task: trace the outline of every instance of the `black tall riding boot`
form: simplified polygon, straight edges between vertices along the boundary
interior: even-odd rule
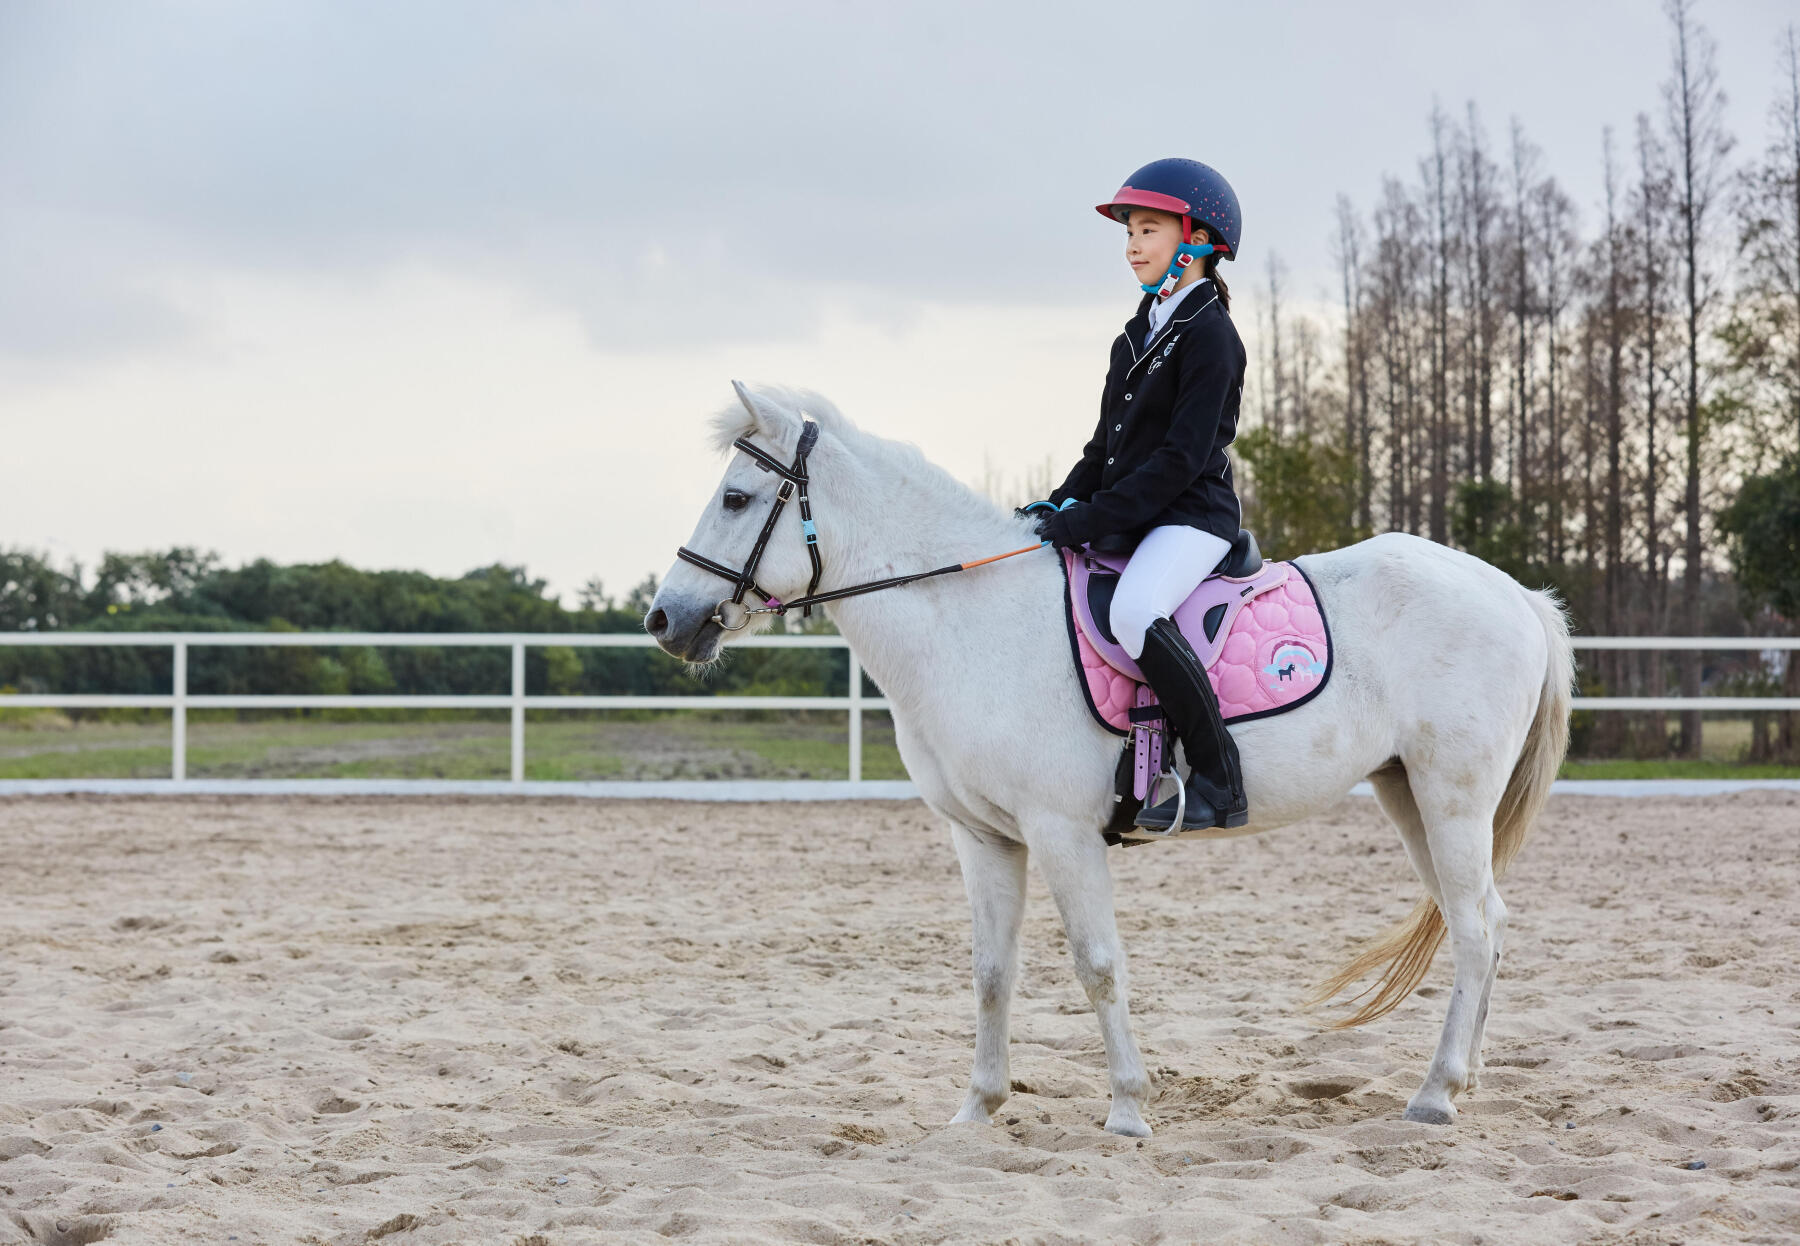
[[[1214,691],[1199,659],[1171,619],[1158,619],[1147,631],[1138,666],[1158,697],[1169,732],[1180,741],[1192,773],[1186,782],[1182,829],[1243,827],[1249,820],[1237,748],[1223,723]],[[1149,800],[1134,821],[1137,826],[1160,830],[1172,828],[1180,802],[1175,796],[1153,806]],[[1165,765],[1174,768],[1171,741],[1165,735]]]

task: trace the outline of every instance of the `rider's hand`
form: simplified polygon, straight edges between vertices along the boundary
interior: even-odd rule
[[[1079,544],[1069,535],[1068,520],[1074,507],[1066,507],[1060,510],[1048,512],[1040,512],[1036,527],[1038,535],[1059,550]]]

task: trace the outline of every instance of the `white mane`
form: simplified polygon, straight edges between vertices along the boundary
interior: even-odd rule
[[[813,419],[821,428],[821,449],[829,457],[825,436],[835,440],[859,466],[882,474],[893,473],[912,486],[939,495],[936,502],[946,510],[979,507],[984,519],[1004,514],[1001,507],[933,462],[913,443],[882,437],[859,428],[830,401],[812,390],[795,387],[760,383],[750,388],[758,398],[787,412]],[[741,402],[733,402],[712,416],[711,446],[720,453],[730,453],[734,441],[742,437],[755,437],[759,430],[756,420]],[[813,475],[826,465],[815,452]]]

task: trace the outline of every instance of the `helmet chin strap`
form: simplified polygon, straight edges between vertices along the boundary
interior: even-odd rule
[[[1222,245],[1192,243],[1192,227],[1191,218],[1184,216],[1182,220],[1183,242],[1177,249],[1167,272],[1159,284],[1141,284],[1141,289],[1147,293],[1155,293],[1159,302],[1168,298],[1175,290],[1187,268],[1196,260],[1219,251],[1229,251]]]

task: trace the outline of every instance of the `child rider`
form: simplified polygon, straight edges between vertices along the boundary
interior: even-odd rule
[[[1249,817],[1237,750],[1223,724],[1211,680],[1169,616],[1226,557],[1241,523],[1226,447],[1234,440],[1245,370],[1245,352],[1228,313],[1229,295],[1216,263],[1236,257],[1242,225],[1237,197],[1221,174],[1197,161],[1171,157],[1143,166],[1099,211],[1127,227],[1126,258],[1146,295],[1113,347],[1097,427],[1081,458],[1049,500],[1060,508],[1043,516],[1039,532],[1059,548],[1092,545],[1109,552],[1133,551],[1111,601],[1111,631],[1145,675],[1191,768],[1182,829],[1243,827]],[[1176,817],[1177,800],[1173,797],[1140,811],[1137,826],[1168,830]]]

